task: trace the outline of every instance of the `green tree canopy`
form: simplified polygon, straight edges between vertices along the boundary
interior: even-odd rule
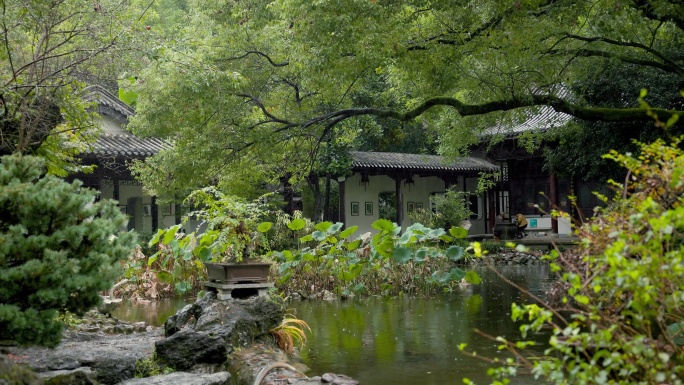
[[[443,154],[460,154],[471,144],[481,140],[481,131],[495,123],[515,123],[542,105],[586,121],[649,123],[648,109],[635,102],[639,94],[625,95],[627,103],[612,105],[599,98],[585,97],[584,92],[568,93],[566,87],[593,79],[602,67],[629,64],[637,71],[655,73],[681,79],[684,69],[679,47],[684,33],[684,6],[675,1],[544,1],[540,0],[496,1],[404,1],[362,0],[334,1],[284,0],[275,2],[259,0],[205,2],[188,0],[184,22],[178,25],[174,40],[155,51],[154,62],[135,83],[140,94],[134,127],[139,133],[173,138],[177,145],[173,154],[162,154],[142,173],[158,192],[165,190],[160,181],[176,178],[191,186],[222,179],[232,161],[255,171],[280,175],[313,165],[319,145],[334,130],[336,140],[352,142],[369,118],[406,122],[418,120],[415,130],[435,130]],[[664,122],[679,112],[680,107],[649,100],[651,113]],[[649,88],[652,77],[635,78],[638,88]],[[368,92],[380,76],[386,86],[379,91]]]
[[[84,150],[84,144],[94,139],[97,134],[92,114],[88,112],[88,106],[80,97],[85,82],[116,84],[117,75],[130,63],[131,47],[141,47],[140,36],[146,32],[142,24],[146,8],[135,1],[103,0],[92,2],[69,0],[0,1],[0,154],[22,153],[39,155],[48,160],[49,171],[64,175],[73,161],[73,156]]]

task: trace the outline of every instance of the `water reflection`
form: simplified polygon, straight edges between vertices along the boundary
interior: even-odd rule
[[[496,274],[484,268],[477,271],[483,279],[482,284],[428,299],[400,298],[390,299],[372,298],[350,301],[295,301],[288,304],[298,317],[308,322],[312,330],[307,344],[302,350],[302,358],[315,375],[331,372],[349,375],[366,385],[461,384],[461,379],[467,377],[479,384],[490,383],[485,373],[490,364],[465,355],[458,350],[459,343],[467,343],[470,350],[489,357],[506,358],[505,354],[497,350],[497,344],[474,332],[476,328],[488,334],[515,340],[520,336],[518,326],[510,320],[511,302],[522,303],[532,301],[529,297],[501,280]],[[135,321],[142,320],[152,325],[162,325],[166,319],[186,304],[189,300],[177,299],[142,305],[126,304],[112,315],[120,319]],[[547,265],[534,266],[505,266],[498,269],[505,277],[534,294],[540,294],[554,279]],[[511,384],[535,384],[534,378],[516,378]],[[545,336],[536,336],[541,343]]]
[[[150,325],[157,326],[162,326],[167,319],[187,304],[194,302],[194,299],[175,298],[171,299],[163,299],[159,301],[155,301],[148,303],[133,303],[124,301],[124,304],[112,312],[112,316],[118,319],[136,322],[143,321]]]
[[[304,362],[318,374],[328,372],[343,373],[358,379],[364,384],[431,384],[460,383],[465,376],[479,383],[489,383],[485,374],[488,364],[463,354],[458,349],[459,344],[467,343],[471,350],[490,357],[506,358],[496,349],[497,344],[475,333],[473,329],[479,329],[486,333],[513,339],[519,338],[518,326],[509,319],[511,302],[519,303],[530,300],[490,271],[482,269],[483,284],[431,299],[396,298],[392,299],[370,298],[361,300],[333,302],[294,302],[290,304],[298,317],[307,321],[313,330],[309,341],[302,351]],[[507,266],[498,269],[510,280],[534,293],[540,293],[553,279],[547,266]],[[534,383],[532,378],[524,378],[511,382],[522,384]]]

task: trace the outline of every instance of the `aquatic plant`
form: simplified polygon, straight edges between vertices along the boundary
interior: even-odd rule
[[[416,295],[426,295],[444,290],[448,287],[457,284],[464,278],[471,283],[478,283],[480,279],[474,270],[466,271],[455,264],[468,255],[469,249],[473,254],[482,253],[479,243],[468,247],[450,244],[459,239],[464,239],[467,233],[466,229],[453,227],[448,234],[445,230],[428,228],[420,224],[409,226],[402,234],[400,226],[381,218],[371,225],[377,232],[373,235],[368,234],[355,238],[351,237],[357,230],[356,226],[342,230],[342,223],[321,222],[314,226],[315,231],[300,238],[300,247],[294,250],[273,251],[272,255],[278,264],[276,285],[289,294],[297,294],[308,298],[318,296],[327,291],[343,296],[366,294],[377,295],[395,295],[401,293]]]
[[[280,324],[269,331],[274,338],[276,345],[286,352],[288,354],[292,354],[296,344],[303,345],[307,342],[306,330],[311,331],[309,325],[303,320],[297,318],[291,314],[287,314]]]

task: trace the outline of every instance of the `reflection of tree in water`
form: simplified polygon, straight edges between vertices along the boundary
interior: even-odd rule
[[[388,220],[392,221],[396,221],[396,192],[380,192],[379,195],[378,210],[379,218]]]
[[[519,326],[510,319],[511,302],[530,301],[488,269],[482,269],[479,273],[483,278],[482,284],[431,298],[366,298],[348,301],[291,303],[296,307],[296,317],[306,320],[313,329],[306,346],[301,352],[304,362],[316,373],[332,372],[349,374],[365,383],[457,383],[463,376],[482,383],[490,379],[486,375],[487,364],[460,352],[457,347],[463,342],[479,353],[490,357],[505,357],[496,348],[497,344],[475,333],[475,327],[491,335],[500,335],[514,340],[520,336]],[[501,271],[512,281],[538,295],[549,282],[552,275],[547,266],[501,266]],[[544,342],[543,335],[531,337]],[[523,378],[525,384],[534,382]]]

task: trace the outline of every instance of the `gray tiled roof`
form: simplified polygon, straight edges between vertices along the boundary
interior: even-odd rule
[[[381,152],[358,152],[352,151],[351,154],[353,160],[352,164],[353,168],[383,168],[406,169],[434,171],[498,171],[499,167],[481,158],[467,157],[461,158],[455,162],[448,162],[444,157],[433,155],[409,154]]]
[[[108,107],[118,112],[126,117],[130,117],[134,115],[134,111],[133,108],[108,91],[103,87],[99,85],[92,85],[87,87],[83,91],[84,94],[83,99],[87,102],[94,101],[101,105]]]
[[[527,118],[521,124],[511,125],[500,124],[490,127],[485,130],[485,135],[494,135],[498,134],[511,135],[515,135],[530,131],[546,131],[555,128],[561,127],[568,123],[574,117],[564,113],[555,111],[552,107],[546,106],[541,106],[537,112],[527,111]]]
[[[88,152],[97,155],[116,156],[139,157],[145,157],[154,155],[161,150],[171,148],[170,144],[158,138],[139,138],[131,134],[118,134],[102,133],[91,147]]]
[[[498,134],[511,135],[515,135],[530,131],[536,131],[541,132],[560,127],[565,125],[574,117],[565,113],[555,111],[551,106],[540,106],[536,109],[532,108],[527,108],[524,112],[525,117],[522,122],[514,125],[508,124],[498,124],[486,129],[484,135],[494,135]],[[564,85],[559,85],[552,88],[551,92],[559,97],[567,99],[575,99],[571,91]]]
[[[102,131],[97,139],[86,152],[93,155],[102,156],[145,157],[154,155],[161,150],[172,148],[171,144],[161,139],[152,137],[142,138],[136,136],[126,130],[121,122],[134,115],[134,110],[125,103],[99,85],[87,87],[84,91],[84,100],[97,102],[99,106],[99,112],[102,117]],[[112,115],[110,119],[105,115]],[[122,116],[112,116],[118,114]]]

